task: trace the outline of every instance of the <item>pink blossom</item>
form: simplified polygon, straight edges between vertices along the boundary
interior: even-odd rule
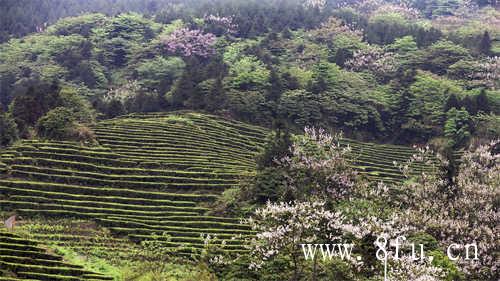
[[[186,28],[180,28],[171,33],[168,37],[162,39],[162,41],[168,51],[174,53],[179,54],[186,57],[195,56],[204,57],[208,57],[214,54],[215,50],[214,46],[216,42],[216,38],[214,34],[210,33],[204,33],[200,30],[190,30]]]

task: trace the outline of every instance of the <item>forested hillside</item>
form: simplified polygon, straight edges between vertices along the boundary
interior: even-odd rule
[[[0,216],[6,228],[0,231],[0,280],[217,281],[334,280],[357,281],[499,281],[500,123],[500,10],[496,0],[87,0],[0,0]],[[340,251],[336,256],[319,250],[309,260],[306,246],[331,245]],[[426,248],[419,257],[407,255],[416,244]],[[352,247],[344,253],[339,242]]]
[[[22,39],[14,39],[0,46],[1,104],[16,121],[21,136],[28,136],[27,129],[58,104],[47,100],[55,94],[51,87],[57,88],[63,100],[73,92],[91,102],[97,118],[107,118],[130,112],[145,112],[178,109],[192,109],[228,115],[241,120],[269,127],[278,120],[298,129],[308,124],[343,130],[347,135],[360,139],[412,144],[422,143],[444,135],[455,146],[464,145],[472,135],[497,134],[499,94],[498,90],[499,12],[490,5],[477,6],[472,3],[463,3],[457,6],[441,4],[435,11],[432,4],[400,4],[372,1],[357,2],[339,7],[331,3],[319,6],[323,1],[299,3],[287,1],[268,4],[232,1],[230,6],[219,0],[214,4],[170,4],[150,18],[137,14],[123,14],[111,17],[100,14],[90,14],[62,20]],[[16,112],[32,106],[26,99],[37,99],[33,116],[18,116]],[[102,6],[87,3],[97,10]],[[65,10],[55,4],[55,11]],[[272,5],[272,9],[265,9],[264,5]],[[134,5],[123,5],[134,10]],[[114,13],[103,7],[104,12]]]

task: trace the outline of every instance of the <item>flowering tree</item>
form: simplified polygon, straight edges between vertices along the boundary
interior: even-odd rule
[[[216,15],[209,14],[211,15],[205,15],[204,20],[205,22],[209,27],[210,32],[215,34],[218,35],[229,34],[233,34],[237,33],[238,25],[234,22],[234,18],[232,17],[227,17]]]
[[[463,271],[473,277],[483,280],[491,280],[497,272],[500,265],[499,250],[500,232],[498,228],[499,217],[498,200],[500,196],[500,157],[498,150],[499,141],[486,145],[481,146],[472,152],[466,152],[461,159],[458,174],[449,181],[438,175],[422,173],[418,179],[408,184],[407,189],[410,192],[404,203],[408,207],[401,218],[401,225],[410,225],[423,230],[437,238],[445,248],[452,244],[457,244],[457,248],[473,243],[477,244],[480,255],[478,260],[466,260],[464,254],[456,261]]]
[[[257,233],[250,246],[253,259],[252,268],[259,269],[267,262],[276,257],[290,256],[294,272],[293,281],[304,277],[305,266],[310,264],[304,258],[300,248],[301,244],[338,243],[340,239],[349,236],[355,239],[351,241],[371,247],[365,243],[381,233],[389,242],[397,236],[418,231],[418,225],[406,221],[407,216],[396,212],[391,215],[383,215],[384,211],[373,213],[353,202],[362,200],[362,205],[377,200],[389,202],[395,197],[386,184],[380,183],[374,186],[358,180],[356,174],[350,169],[347,161],[350,151],[349,147],[341,147],[338,142],[338,136],[332,136],[324,131],[306,127],[304,136],[296,137],[290,148],[290,154],[275,162],[285,170],[286,178],[286,192],[290,192],[292,200],[288,202],[273,203],[268,202],[266,206],[257,210],[247,222]],[[431,265],[429,261],[416,262],[405,258],[398,258],[393,249],[387,248],[386,259],[390,266],[388,276],[395,280],[412,280],[429,281],[440,280],[443,271]],[[345,260],[349,263],[351,272],[360,272],[377,264],[367,258],[374,253],[362,252],[365,261],[349,256]],[[414,161],[425,159],[421,154],[401,167],[408,175]],[[312,259],[312,280],[316,280],[317,262],[316,257]],[[394,203],[395,208],[402,205]],[[429,150],[422,149],[423,154]],[[343,201],[347,204],[338,204]],[[402,200],[405,205],[407,200]]]
[[[361,1],[355,1],[353,6],[357,10],[369,16],[393,13],[401,15],[407,19],[417,19],[420,15],[419,11],[403,1],[391,3],[383,0],[365,0]]]
[[[315,196],[324,200],[335,200],[343,198],[350,194],[354,186],[357,174],[350,166],[347,159],[350,152],[350,147],[342,147],[339,142],[340,136],[334,136],[321,129],[306,127],[304,136],[298,136],[290,148],[290,156],[286,156],[281,159],[277,160],[280,166],[284,168],[286,172],[286,190],[289,196],[285,196],[285,198],[300,199],[306,196],[311,197]]]
[[[327,210],[324,202],[289,202],[274,203],[268,202],[266,206],[257,210],[254,216],[247,221],[257,233],[256,238],[252,240],[251,249],[254,260],[250,267],[256,269],[260,268],[264,262],[279,254],[290,255],[292,260],[294,271],[294,276],[293,280],[298,280],[302,273],[302,253],[300,250],[300,244],[315,243],[319,241],[324,241],[328,243],[338,240],[345,230],[354,228],[342,223],[343,219],[340,213],[337,213]]]
[[[404,257],[396,261],[392,261],[390,269],[388,272],[388,280],[409,281],[438,281],[443,280],[444,275],[442,269],[435,267],[431,263],[428,259],[423,261],[416,261],[409,257]]]
[[[195,56],[202,57],[208,57],[214,54],[215,50],[214,46],[216,42],[216,38],[214,34],[210,33],[204,33],[200,30],[192,30],[185,28],[181,28],[172,32],[169,36],[162,39],[162,41],[168,51],[174,53],[187,57]]]
[[[363,71],[368,70],[381,77],[383,77],[394,74],[397,70],[398,64],[395,54],[391,52],[386,52],[380,48],[374,46],[370,46],[369,48],[356,51],[352,59],[348,60],[345,64],[348,69],[355,71]]]
[[[122,103],[122,104],[138,95],[139,91],[140,93],[141,88],[139,84],[136,80],[131,80],[119,87],[110,89],[102,98],[104,102],[108,103],[112,101],[118,101]]]
[[[356,29],[353,27],[343,23],[339,18],[331,17],[323,23],[322,23],[320,27],[311,31],[313,35],[313,37],[323,43],[332,41],[333,39],[342,35],[347,36],[354,39],[357,41],[361,42],[363,37],[363,31]]]
[[[303,6],[306,8],[316,8],[320,10],[324,9],[327,3],[327,0],[306,0],[303,2]]]
[[[479,70],[471,75],[473,79],[478,79],[486,86],[494,90],[499,88],[500,84],[500,57],[497,56],[488,58],[483,62],[478,63],[477,68],[478,66]]]

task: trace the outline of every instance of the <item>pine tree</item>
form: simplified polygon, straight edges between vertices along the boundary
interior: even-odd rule
[[[460,108],[460,102],[455,94],[452,94],[449,96],[444,108],[444,112],[446,112],[453,108],[457,108],[456,109]]]
[[[280,97],[284,90],[284,86],[281,78],[279,74],[273,69],[272,69],[270,73],[270,75],[269,82],[270,82],[267,93],[267,97],[269,101],[273,101],[276,102]]]
[[[488,31],[485,31],[480,41],[479,46],[479,52],[487,56],[490,56],[491,54],[492,41],[491,39]]]
[[[476,103],[476,99],[471,98],[470,96],[465,96],[467,97],[463,98],[461,103],[463,107],[467,110],[470,115],[476,115],[478,111],[478,108]]]
[[[481,111],[485,113],[489,113],[491,112],[491,108],[488,97],[485,90],[483,88],[480,93],[475,98],[475,102],[478,111]]]

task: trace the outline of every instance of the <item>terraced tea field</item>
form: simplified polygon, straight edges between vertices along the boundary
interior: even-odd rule
[[[1,152],[0,165],[0,205],[2,211],[15,212],[26,218],[71,218],[95,222],[100,227],[105,227],[113,236],[106,240],[94,241],[84,234],[61,231],[56,234],[43,229],[43,219],[37,229],[31,228],[35,239],[42,241],[62,241],[77,251],[98,251],[123,253],[125,247],[130,247],[130,241],[161,240],[162,245],[181,255],[190,255],[204,247],[204,235],[217,235],[216,243],[225,245],[224,250],[231,253],[244,251],[245,238],[251,237],[253,233],[248,226],[240,223],[240,218],[228,218],[209,215],[210,206],[224,190],[235,185],[241,177],[255,170],[255,156],[262,147],[268,133],[266,129],[209,115],[186,112],[175,113],[137,114],[100,122],[93,128],[98,138],[99,146],[84,146],[78,143],[34,140],[25,141]],[[355,155],[352,164],[364,175],[370,179],[396,183],[403,180],[399,170],[393,165],[393,161],[403,162],[415,153],[415,149],[397,146],[369,144],[346,140],[342,143],[351,146]],[[426,166],[416,166],[416,170],[426,170]]]
[[[3,231],[0,231],[0,280],[9,281],[23,280],[76,281],[90,280],[94,281],[101,280],[113,280],[113,278],[107,277],[90,271],[84,270],[82,266],[74,265],[63,261],[61,256],[55,255],[47,252],[44,248],[40,247],[36,241],[24,239],[14,234]]]
[[[128,117],[101,122],[94,129],[101,147],[84,147],[74,143],[27,141],[3,153],[2,161],[8,165],[9,178],[0,180],[0,192],[6,195],[0,203],[4,209],[14,210],[25,217],[40,215],[48,217],[77,217],[95,220],[99,225],[108,227],[113,233],[126,236],[134,241],[150,239],[152,235],[165,234],[171,236],[165,245],[174,248],[182,246],[181,253],[189,253],[204,246],[202,234],[211,234],[223,239],[232,239],[225,247],[227,251],[241,252],[244,237],[252,234],[248,226],[239,223],[239,219],[207,216],[208,204],[216,199],[218,194],[225,189],[235,185],[242,174],[254,169],[254,157],[265,138],[265,129],[193,113],[187,113],[182,115],[153,115]]]

